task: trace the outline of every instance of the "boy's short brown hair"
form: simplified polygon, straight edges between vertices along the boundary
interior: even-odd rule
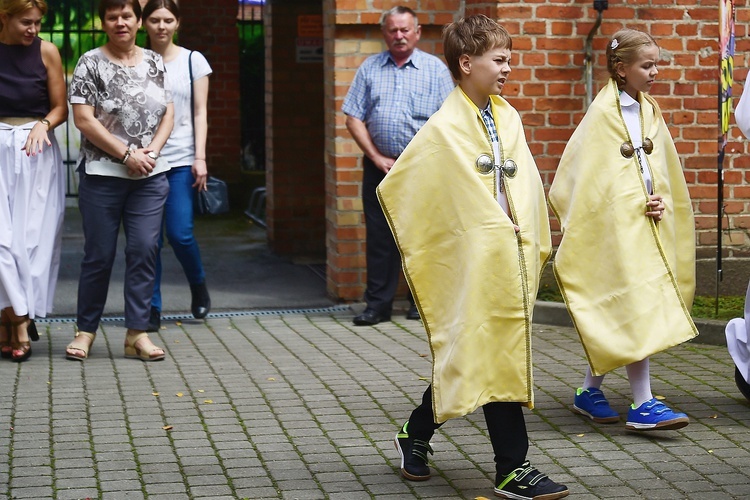
[[[480,14],[465,18],[444,26],[443,33],[444,54],[449,70],[455,79],[460,81],[461,75],[459,64],[459,58],[464,54],[471,56],[479,56],[492,49],[497,48],[512,50],[512,39],[507,30],[495,21],[484,15]]]

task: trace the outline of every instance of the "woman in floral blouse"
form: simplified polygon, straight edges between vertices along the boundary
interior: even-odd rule
[[[79,282],[76,338],[66,349],[66,358],[76,360],[86,359],[96,334],[106,301],[119,228],[122,222],[126,238],[125,307],[125,357],[151,361],[164,359],[164,351],[152,343],[145,331],[148,325],[160,226],[169,186],[164,172],[170,167],[158,154],[171,133],[173,122],[172,99],[161,55],[136,46],[136,35],[141,23],[141,5],[136,0],[100,0],[99,16],[108,39],[107,44],[83,54],[76,66],[69,90],[75,124],[82,136],[78,167],[79,177],[79,208],[82,216],[85,244]]]

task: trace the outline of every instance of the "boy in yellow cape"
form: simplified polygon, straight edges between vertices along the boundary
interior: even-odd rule
[[[533,407],[530,326],[539,277],[552,249],[542,181],[524,137],[520,116],[500,95],[510,72],[512,41],[506,29],[481,14],[447,25],[442,35],[448,68],[459,84],[442,106],[415,136],[378,188],[378,195],[402,257],[405,274],[426,329],[433,358],[432,385],[425,391],[422,402],[397,434],[395,444],[401,456],[401,473],[408,480],[420,481],[430,478],[427,454],[432,452],[429,442],[435,430],[448,419],[463,416],[482,406],[495,456],[496,468],[495,495],[505,498],[554,500],[568,495],[568,489],[533,468],[526,459],[528,440],[522,406]]]
[[[626,429],[643,431],[679,429],[689,424],[689,416],[672,410],[652,395],[649,372],[649,356],[697,336],[690,312],[695,286],[695,241],[693,211],[679,157],[658,105],[647,93],[658,75],[659,47],[649,34],[635,30],[623,29],[614,34],[606,49],[610,80],[597,96],[566,146],[549,193],[550,204],[561,224],[563,236],[554,260],[555,274],[589,361],[589,369],[582,386],[575,391],[573,410],[601,423],[619,422],[619,414],[611,408],[600,388],[605,373],[625,365],[633,396],[633,403],[628,411]]]

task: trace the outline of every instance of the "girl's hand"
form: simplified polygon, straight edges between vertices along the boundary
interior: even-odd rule
[[[647,207],[645,215],[653,218],[657,222],[662,220],[665,209],[665,205],[661,196],[659,195],[651,194],[649,200],[646,205]]]
[[[42,153],[44,144],[51,147],[51,142],[48,136],[48,126],[40,121],[38,121],[31,130],[27,138],[27,140],[22,150],[26,152],[27,156],[30,156]]]
[[[206,184],[207,182],[207,168],[205,160],[201,159],[195,159],[192,165],[191,171],[195,181],[192,187],[200,191],[204,191],[207,190]]]

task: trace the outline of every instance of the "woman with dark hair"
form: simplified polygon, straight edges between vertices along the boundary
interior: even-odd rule
[[[173,0],[150,0],[143,9],[143,17],[150,48],[162,56],[169,76],[174,101],[175,117],[173,130],[161,153],[169,162],[172,167],[167,174],[170,189],[165,206],[164,218],[167,239],[183,269],[191,289],[191,312],[196,319],[204,318],[209,312],[211,303],[206,285],[199,247],[193,233],[193,205],[194,189],[205,190],[207,177],[206,154],[207,118],[207,101],[211,68],[202,53],[174,45],[173,39],[180,22],[179,8]],[[162,305],[160,285],[162,269],[160,255],[157,255],[156,278],[151,305],[149,331],[159,330]],[[163,240],[160,236],[160,249]]]
[[[60,151],[52,130],[67,119],[68,112],[65,97],[65,83],[60,55],[54,44],[38,38],[42,17],[48,12],[45,0],[1,0],[0,5],[0,310],[0,355],[18,362],[26,360],[31,354],[30,340],[38,340],[34,317],[45,317],[52,308],[60,260],[61,232],[65,202],[65,178]]]
[[[124,289],[126,338],[124,347],[125,357],[151,361],[164,359],[164,351],[152,343],[147,334],[150,300],[154,284],[159,232],[169,186],[165,174],[170,164],[159,154],[171,132],[173,121],[172,99],[162,58],[159,54],[136,46],[136,34],[141,25],[141,5],[136,0],[102,0],[99,5],[99,15],[108,40],[106,44],[81,55],[70,83],[69,96],[76,126],[82,135],[78,167],[79,177],[79,208],[81,212],[85,242],[78,293],[77,332],[74,340],[66,349],[67,359],[85,360],[96,335],[106,301],[120,223],[124,228],[126,239],[126,265]]]

